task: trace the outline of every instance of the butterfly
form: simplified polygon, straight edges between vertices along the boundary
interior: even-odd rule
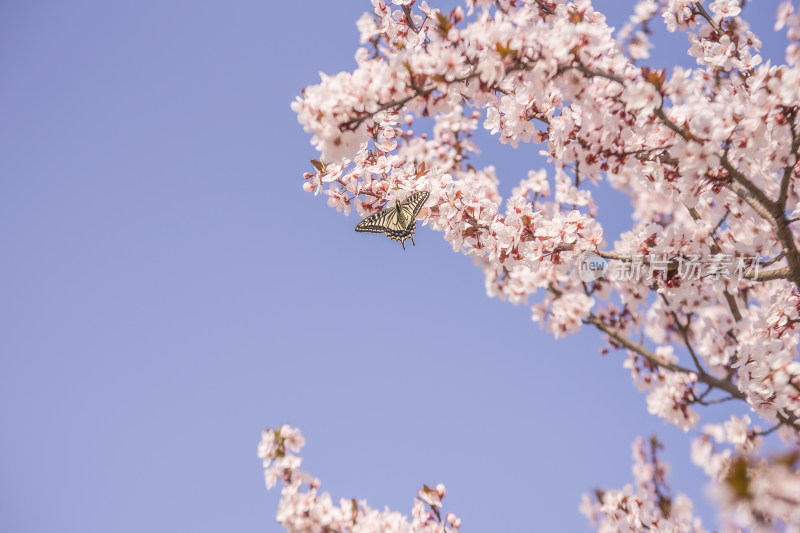
[[[399,241],[405,250],[404,241],[408,239],[414,244],[413,236],[416,226],[416,217],[429,196],[428,191],[417,191],[401,202],[396,200],[394,207],[386,208],[363,219],[355,228],[355,232],[362,232],[385,233],[390,239]]]

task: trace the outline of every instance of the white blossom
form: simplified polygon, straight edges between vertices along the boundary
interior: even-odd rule
[[[416,224],[441,232],[453,250],[471,256],[484,273],[486,294],[529,307],[532,319],[558,338],[594,326],[608,339],[606,351],[624,349],[634,385],[642,391],[649,412],[686,431],[699,427],[703,404],[728,401],[751,411],[718,424],[705,424],[691,446],[692,458],[711,478],[713,495],[732,527],[761,527],[766,519],[785,526],[800,523],[794,503],[798,485],[796,468],[758,456],[764,436],[772,427],[789,448],[800,442],[800,295],[797,284],[800,279],[800,171],[797,140],[800,133],[800,18],[789,0],[779,5],[775,29],[787,32],[786,65],[762,61],[760,38],[750,30],[739,0],[642,0],[615,39],[605,17],[588,3],[468,0],[463,7],[442,13],[424,2],[372,0],[373,12],[357,21],[362,43],[354,71],[322,76],[319,84],[307,87],[291,106],[320,156],[302,186],[341,212],[366,216],[418,190],[430,193]],[[299,434],[283,429],[263,437],[259,451],[268,484],[284,483],[279,518],[292,531],[349,528],[355,511],[361,523],[379,524],[386,531],[423,531],[461,526],[457,518],[428,521],[443,496],[437,488],[422,489],[412,510],[412,520],[347,503],[337,506],[299,469]],[[677,495],[667,516],[654,486],[667,470],[665,464],[647,460],[640,442],[636,449],[635,484],[583,502],[580,509],[603,531],[704,531],[687,497]],[[527,171],[505,201],[500,197],[498,169],[475,164],[479,126],[504,145],[543,152],[554,168]],[[649,27],[663,24],[669,32],[684,32],[698,68],[649,69],[634,62],[649,57]],[[599,202],[598,187],[609,187],[629,197],[633,221],[614,243],[607,243],[597,216],[620,207]],[[579,276],[579,263],[586,257],[602,258],[616,274],[587,281]],[[729,480],[735,473],[751,492],[744,502]]]

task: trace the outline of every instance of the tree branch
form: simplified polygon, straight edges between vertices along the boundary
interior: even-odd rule
[[[691,370],[676,364],[665,362],[659,358],[642,345],[631,340],[624,335],[612,326],[604,322],[592,313],[585,321],[593,325],[614,339],[626,348],[640,355],[654,365],[674,372],[685,373],[692,373],[696,375],[698,381],[715,388],[725,391],[737,399],[745,401],[746,397],[732,382],[719,379],[707,374],[699,374]]]

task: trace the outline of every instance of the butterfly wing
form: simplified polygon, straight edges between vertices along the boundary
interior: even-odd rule
[[[372,214],[364,219],[356,226],[355,231],[358,232],[363,232],[384,233],[392,224],[397,225],[396,218],[397,220],[396,208],[392,207]]]
[[[413,224],[420,210],[429,197],[429,193],[426,191],[417,191],[407,198],[405,201],[400,204],[400,208],[403,212],[403,218],[408,221],[409,228]]]

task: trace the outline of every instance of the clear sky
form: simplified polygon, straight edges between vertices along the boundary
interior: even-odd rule
[[[427,227],[420,228],[409,251],[378,235],[355,234],[356,217],[346,218],[300,188],[315,153],[288,106],[304,85],[318,82],[317,73],[353,69],[358,37],[354,22],[370,5],[369,0],[326,2],[98,2],[3,2],[0,10],[0,528],[3,532],[281,531],[274,521],[279,491],[266,492],[256,447],[262,428],[287,423],[300,427],[308,440],[303,463],[335,497],[354,497],[407,513],[421,484],[447,484],[447,508],[462,517],[466,531],[585,531],[587,521],[577,512],[581,494],[600,486],[619,487],[630,481],[630,446],[636,436],[657,432],[667,443],[674,487],[692,495],[709,525],[714,515],[702,497],[703,474],[689,464],[687,436],[651,416],[622,365],[622,353],[599,356],[600,335],[591,330],[557,342],[531,322],[529,310],[485,297],[482,273]],[[532,168],[542,167],[537,145],[508,150],[481,133],[486,150],[479,163],[496,164],[505,194]],[[625,197],[599,191],[609,241],[630,224]],[[693,65],[692,59],[668,56],[688,48],[684,36],[671,36],[658,63]],[[763,1],[755,13],[758,31],[769,29],[778,1]],[[627,15],[628,3],[607,1],[617,22]],[[766,56],[782,61],[782,51],[764,34]]]

